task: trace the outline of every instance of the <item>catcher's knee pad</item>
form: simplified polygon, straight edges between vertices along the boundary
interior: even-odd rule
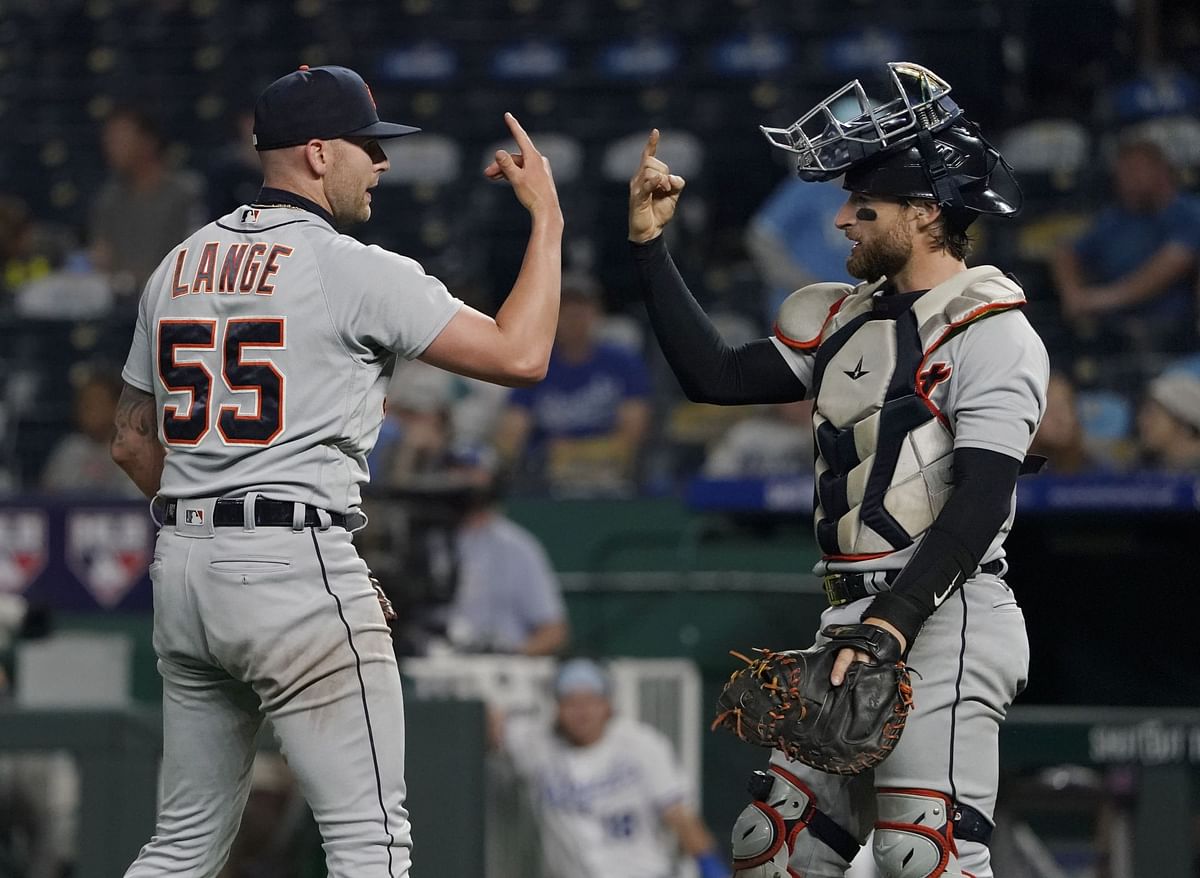
[[[755,771],[748,788],[754,800],[742,813],[735,823],[732,834],[733,869],[737,878],[800,878],[788,866],[788,859],[795,846],[797,836],[806,829],[849,862],[857,855],[860,846],[853,836],[818,809],[815,795],[802,781],[781,767],[772,764],[768,771]]]
[[[956,839],[974,841],[986,845],[990,840],[992,827],[989,821],[974,808],[958,803],[945,794],[932,790],[910,789],[880,789],[877,796],[878,819],[875,825],[873,852],[875,862],[883,878],[951,878],[964,875],[959,866]]]

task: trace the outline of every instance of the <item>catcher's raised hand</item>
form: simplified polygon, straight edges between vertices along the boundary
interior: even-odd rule
[[[496,151],[494,160],[484,169],[484,175],[489,179],[495,181],[505,180],[511,184],[520,203],[533,215],[543,211],[561,211],[549,160],[536,149],[532,140],[512,113],[505,113],[504,119],[520,151],[514,154],[500,148]]]
[[[655,156],[661,132],[657,129],[653,129],[642,152],[639,167],[630,182],[629,225],[629,240],[638,243],[644,243],[658,237],[675,212],[679,196],[687,182],[681,176],[671,174],[668,166]]]

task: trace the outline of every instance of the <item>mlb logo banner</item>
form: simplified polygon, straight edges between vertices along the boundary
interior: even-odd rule
[[[24,509],[0,509],[0,592],[11,593],[24,593],[45,568],[48,560],[49,530],[46,514],[40,510]]]
[[[98,509],[72,510],[66,517],[65,528],[67,565],[99,605],[107,609],[115,607],[146,574],[152,554],[153,536],[149,521],[141,509]]]

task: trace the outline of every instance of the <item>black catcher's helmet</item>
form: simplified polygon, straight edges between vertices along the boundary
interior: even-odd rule
[[[951,86],[926,68],[907,62],[888,63],[888,93],[880,99],[872,99],[857,78],[833,93],[786,129],[761,127],[770,144],[795,154],[798,177],[806,181],[825,181],[844,175],[844,189],[894,197],[928,199],[940,204],[950,225],[963,230],[980,214],[1011,216],[1021,208],[1021,192],[1009,165],[949,97]]]

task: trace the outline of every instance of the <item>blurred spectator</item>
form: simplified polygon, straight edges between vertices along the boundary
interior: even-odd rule
[[[546,378],[539,384],[513,390],[498,429],[497,446],[520,474],[560,495],[626,495],[634,491],[636,467],[650,421],[648,367],[638,355],[622,347],[600,341],[597,336],[603,316],[600,286],[590,277],[578,275],[563,278],[558,331]]]
[[[1200,378],[1188,372],[1172,371],[1160,376],[1151,382],[1138,413],[1137,421],[1139,441],[1143,465],[1175,472],[1200,475]]]
[[[457,535],[458,579],[447,625],[447,637],[456,648],[474,652],[515,653],[534,656],[559,654],[568,644],[569,628],[560,586],[543,546],[530,531],[505,516],[498,507],[501,491],[495,456],[459,454],[452,461],[450,476],[470,484],[466,512],[459,525]]]
[[[40,226],[34,227],[26,255],[26,270],[14,273],[24,275],[24,281],[14,290],[15,312],[19,317],[38,320],[70,321],[100,318],[110,313],[113,302],[113,293],[107,276],[96,270],[91,261],[68,231]]]
[[[1076,405],[1084,436],[1084,441],[1090,457],[1101,468],[1119,470],[1128,469],[1134,464],[1137,455],[1136,430],[1136,407],[1129,395],[1105,387],[1095,386],[1085,389],[1078,387]]]
[[[1031,443],[1030,453],[1046,457],[1052,473],[1070,475],[1098,468],[1098,464],[1092,457],[1085,442],[1085,434],[1080,416],[1076,388],[1071,379],[1062,371],[1052,371],[1048,381],[1046,410],[1040,426]]]
[[[79,778],[71,756],[61,752],[0,754],[0,874],[36,878],[66,878],[73,873],[80,797]],[[10,700],[12,693],[6,667],[8,656],[18,638],[33,636],[38,627],[46,623],[45,617],[36,611],[31,612],[25,600],[17,595],[0,594],[0,705]]]
[[[519,721],[493,721],[493,733],[497,743],[532,793],[542,841],[544,878],[660,878],[671,874],[676,841],[683,853],[696,859],[702,878],[724,878],[730,872],[715,852],[715,841],[690,801],[693,795],[669,741],[653,728],[630,718],[614,718],[609,677],[597,663],[587,659],[574,659],[561,665],[553,685],[558,708],[551,728]]]
[[[254,202],[263,183],[262,167],[253,140],[254,115],[252,105],[238,111],[234,119],[234,136],[226,145],[220,148],[207,174],[207,206],[209,219],[224,216],[240,206]]]
[[[417,360],[398,364],[390,384],[386,419],[369,462],[372,472],[385,480],[420,467],[421,445],[434,441],[448,448],[451,436],[455,445],[477,447],[490,442],[508,397],[508,388],[450,373]]]
[[[408,484],[413,477],[428,473],[440,473],[445,466],[452,435],[449,381],[444,378],[449,374],[415,360],[414,367],[403,366],[401,380],[394,381],[388,399],[384,422],[379,437],[368,461],[376,488],[396,487]]]
[[[1196,256],[1200,249],[1200,200],[1180,191],[1178,175],[1158,144],[1138,139],[1120,145],[1113,173],[1116,203],[1101,213],[1082,238],[1059,249],[1051,263],[1064,314],[1082,336],[1098,333],[1120,351],[1194,351],[1197,343],[1195,295]]]
[[[1190,373],[1200,378],[1200,353],[1182,357],[1173,361],[1170,369],[1172,372],[1181,371]]]
[[[65,878],[72,874],[72,865],[75,855],[77,812],[79,801],[78,779],[73,762],[67,753],[0,754],[0,869],[16,869],[3,874],[19,875],[23,878]]]
[[[117,405],[122,389],[122,381],[114,374],[98,371],[91,374],[77,387],[75,397],[75,418],[77,430],[63,437],[53,449],[42,473],[41,489],[53,493],[86,493],[135,498],[142,495],[113,461],[109,448]]]
[[[502,492],[497,455],[489,448],[459,442],[453,427],[452,395],[456,384],[444,371],[423,364],[398,372],[387,413],[389,442],[374,465],[383,489],[372,508],[402,526],[392,558],[378,561],[368,547],[370,562],[399,611],[419,603],[403,616],[397,638],[405,654],[427,652],[443,637],[452,648],[463,651],[549,655],[561,652],[568,642],[569,630],[561,589],[543,547],[531,532],[506,517],[498,506]]]
[[[757,270],[767,287],[765,307],[768,323],[773,320],[783,300],[795,290],[812,283],[834,281],[851,282],[846,270],[846,262],[849,252],[845,235],[834,224],[834,218],[848,195],[836,182],[817,184],[806,183],[789,175],[771,194],[751,219],[745,235],[745,242]]]
[[[0,195],[0,289],[4,294],[0,299],[0,313],[14,312],[18,317],[58,320],[82,319],[107,313],[112,301],[107,282],[91,270],[72,235],[68,230],[39,222],[33,217],[24,201],[12,196]]]
[[[710,478],[764,477],[811,472],[813,464],[812,401],[806,400],[764,407],[746,419],[734,424],[713,448],[704,462],[703,473]]]
[[[205,205],[199,178],[194,173],[174,170],[168,165],[161,133],[152,117],[137,109],[125,108],[114,111],[105,121],[102,131],[102,149],[112,175],[93,201],[90,219],[90,243],[95,266],[110,276],[114,292],[130,301],[136,299],[150,275],[171,249],[204,222]]]
[[[10,293],[27,283],[48,274],[51,269],[49,258],[44,254],[34,251],[34,226],[28,206],[22,199],[7,195],[0,195],[0,275],[0,281],[5,292]]]

